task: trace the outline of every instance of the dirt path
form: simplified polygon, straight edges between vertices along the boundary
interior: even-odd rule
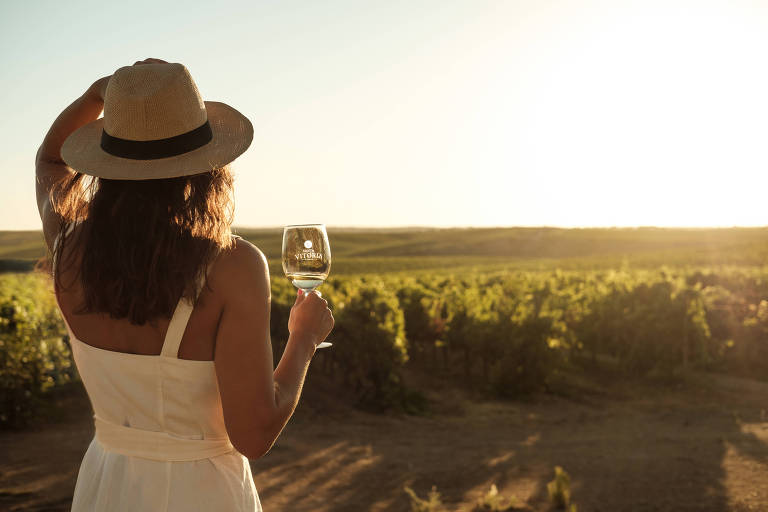
[[[255,483],[266,511],[409,511],[404,485],[410,485],[422,496],[436,484],[449,511],[471,510],[474,501],[495,482],[502,494],[516,496],[522,510],[548,510],[545,483],[552,479],[554,465],[561,465],[571,474],[573,498],[581,511],[768,511],[768,384],[717,376],[700,376],[677,390],[663,387],[632,388],[631,394],[618,389],[576,400],[543,396],[534,403],[473,403],[457,397],[441,397],[432,417],[382,417],[351,410],[316,392],[310,393],[272,451],[252,465]],[[57,423],[21,433],[0,432],[0,509],[12,511],[68,510],[80,460],[93,434],[88,401],[81,391],[68,398],[70,413]]]

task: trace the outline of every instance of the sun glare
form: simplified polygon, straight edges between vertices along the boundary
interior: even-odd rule
[[[758,64],[768,46],[764,22],[735,7],[675,9],[647,6],[635,9],[623,7],[604,5],[590,14],[577,9],[535,12],[531,16],[525,58],[521,58],[520,36],[507,42],[521,65],[506,67],[507,83],[521,99],[516,119],[503,122],[523,124],[523,142],[511,144],[517,152],[518,172],[527,175],[526,181],[547,194],[530,194],[550,208],[535,216],[539,224],[574,225],[638,225],[685,226],[768,225],[762,198],[768,184],[766,145],[768,138],[768,68]],[[513,187],[520,182],[500,167],[499,177]],[[511,133],[510,126],[497,126],[501,130]]]
[[[232,165],[236,176],[236,225],[271,226],[315,220],[343,226],[768,226],[764,197],[768,184],[768,16],[768,2],[679,0],[586,0],[575,2],[552,0],[363,3],[341,0],[338,11],[288,3],[248,3],[224,21],[238,39],[224,53],[179,27],[172,37],[145,27],[136,44],[121,43],[93,55],[81,53],[94,36],[90,24],[64,45],[40,36],[34,41],[47,66],[38,65],[33,55],[13,61],[5,108],[16,122],[0,129],[9,150],[0,155],[0,174],[10,185],[0,198],[0,229],[39,228],[32,187],[17,176],[39,145],[41,132],[90,80],[145,52],[162,51],[188,66],[205,98],[227,102],[252,120],[255,130],[252,147]],[[24,113],[13,99],[44,88],[45,76],[58,73],[62,78]],[[3,37],[26,49],[24,23],[6,23]],[[291,191],[310,191],[315,200],[290,201]],[[55,28],[38,26],[41,35]]]

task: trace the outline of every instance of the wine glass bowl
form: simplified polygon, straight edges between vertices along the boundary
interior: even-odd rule
[[[284,226],[282,245],[282,264],[285,275],[295,287],[301,289],[306,293],[313,291],[325,281],[330,270],[331,262],[331,253],[325,226],[321,224],[304,224]],[[316,348],[324,348],[333,345],[328,342],[322,342]]]

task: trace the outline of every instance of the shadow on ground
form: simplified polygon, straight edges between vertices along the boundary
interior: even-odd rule
[[[435,484],[448,511],[471,510],[474,502],[495,482],[502,494],[516,497],[522,510],[549,510],[545,484],[552,479],[555,464],[564,467],[572,477],[573,498],[580,511],[768,511],[768,383],[705,375],[680,387],[640,386],[588,396],[581,400],[544,396],[531,403],[474,402],[454,390],[434,395],[439,413],[431,417],[399,417],[370,415],[347,407],[321,386],[312,385],[294,417],[269,455],[251,463],[257,489],[265,511],[409,511],[409,501],[403,489],[407,484],[423,497]],[[61,407],[68,412],[58,421],[24,432],[0,432],[0,509],[12,511],[68,511],[80,461],[94,433],[89,403],[81,387]]]

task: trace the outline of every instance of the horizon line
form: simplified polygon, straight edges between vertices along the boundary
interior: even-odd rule
[[[523,229],[548,229],[571,230],[587,230],[591,229],[608,230],[646,230],[650,229],[661,230],[706,230],[749,229],[768,229],[768,224],[764,225],[697,226],[687,226],[683,225],[677,226],[638,225],[616,226],[603,225],[579,226],[537,225],[507,225],[485,226],[472,225],[466,226],[445,226],[411,225],[373,226],[326,225],[326,228],[336,230],[378,231],[389,230],[440,230]],[[251,226],[231,225],[232,231],[245,230],[276,230],[283,229],[286,225]],[[42,228],[36,229],[0,229],[0,232],[42,232]]]

